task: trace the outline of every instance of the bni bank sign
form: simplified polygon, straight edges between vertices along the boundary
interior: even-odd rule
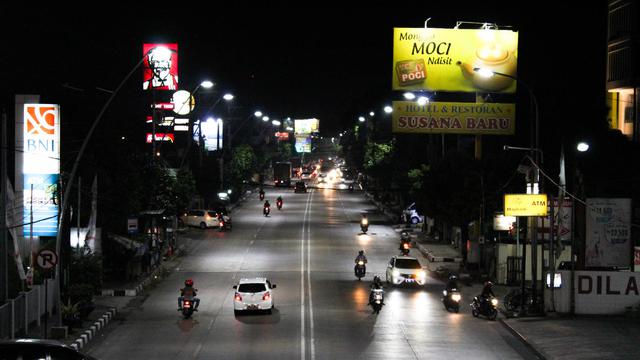
[[[58,206],[56,201],[58,181],[60,170],[60,112],[59,105],[45,104],[24,104],[24,123],[23,134],[24,138],[23,159],[24,195],[23,199],[24,209],[24,224],[34,223],[31,225],[24,226],[24,236],[57,236]]]

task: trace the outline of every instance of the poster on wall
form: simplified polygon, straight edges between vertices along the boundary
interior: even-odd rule
[[[171,44],[143,44],[143,90],[178,90],[178,46],[175,42]]]
[[[625,198],[587,198],[587,205],[585,260],[585,266],[590,267],[629,267],[631,263],[631,248],[630,244],[631,234],[631,199]]]

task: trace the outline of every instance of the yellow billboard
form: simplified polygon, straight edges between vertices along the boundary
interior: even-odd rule
[[[548,216],[547,198],[547,194],[504,194],[504,216]]]
[[[515,104],[497,103],[472,103],[450,102],[429,102],[424,105],[420,105],[412,101],[393,101],[392,129],[393,133],[431,133],[454,134],[499,135],[513,135],[515,131]]]
[[[485,92],[516,93],[517,55],[518,33],[510,30],[476,29],[405,28],[394,28],[393,65],[393,75],[392,86],[393,90],[409,91],[414,90],[464,92]],[[485,78],[473,68],[484,69],[503,74]]]

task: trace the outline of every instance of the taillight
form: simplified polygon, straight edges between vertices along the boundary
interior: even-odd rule
[[[224,225],[224,221],[220,221],[220,227],[223,227]]]
[[[236,301],[242,301],[242,298],[240,294],[238,293],[236,293],[234,299]]]
[[[404,243],[403,246],[404,249],[409,249],[409,244],[408,243]]]
[[[263,298],[261,299],[265,300],[265,301],[270,299],[270,294],[271,293],[267,292],[263,295]]]

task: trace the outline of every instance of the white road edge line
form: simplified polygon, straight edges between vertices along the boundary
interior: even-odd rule
[[[309,204],[309,198],[307,198],[305,209],[303,216],[303,223],[301,237],[301,285],[300,289],[301,293],[301,339],[300,338],[301,346],[301,354],[300,359],[306,359],[305,322],[305,284],[304,271],[305,267],[304,246],[304,240],[305,238],[304,234],[306,218],[308,212]]]

